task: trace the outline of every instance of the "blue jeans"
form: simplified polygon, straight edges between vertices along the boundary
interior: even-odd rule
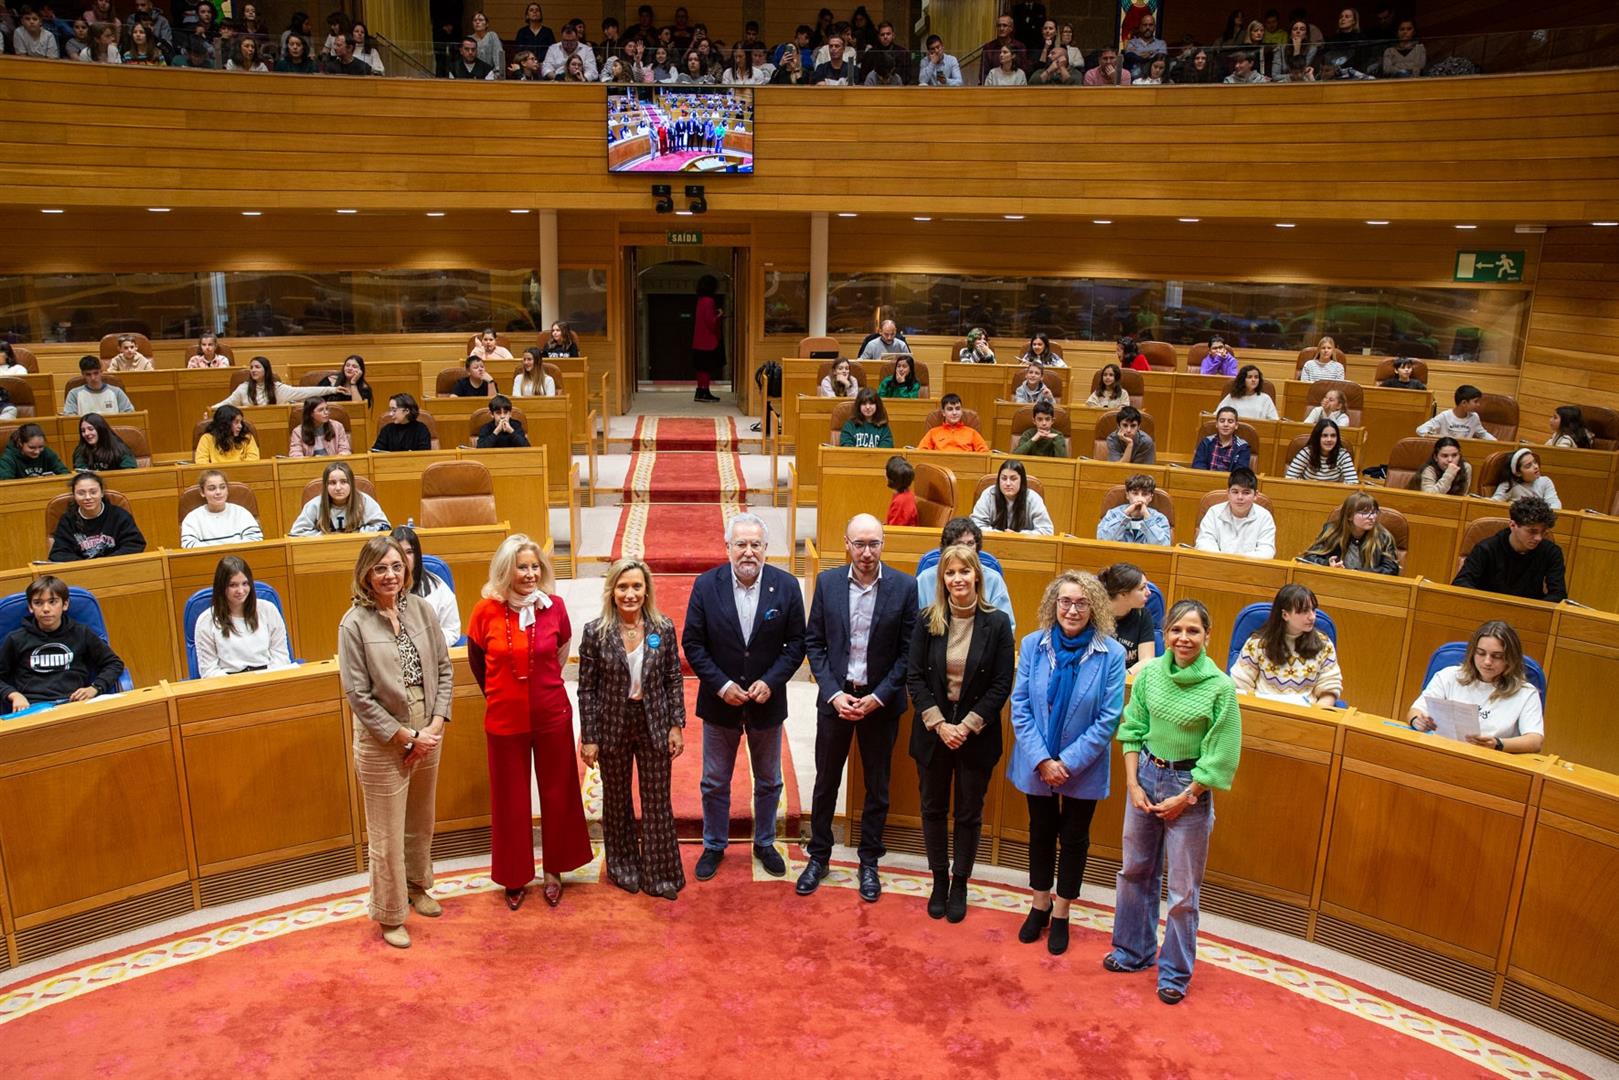
[[[703,774],[701,784],[703,811],[703,846],[709,850],[724,850],[728,843],[732,776],[744,730],[705,723],[703,727]],[[774,846],[776,838],[776,816],[783,783],[781,764],[783,733],[782,724],[761,729],[747,729],[746,735],[754,779],[754,845],[762,847]]]
[[[1128,804],[1124,813],[1122,868],[1118,873],[1112,957],[1121,967],[1137,971],[1159,963],[1159,988],[1186,992],[1195,960],[1199,896],[1214,819],[1213,791],[1206,791],[1171,823]],[[1138,757],[1137,778],[1149,801],[1156,804],[1182,791],[1191,781],[1190,772],[1163,770],[1144,755]],[[1169,876],[1169,909],[1161,953],[1158,948],[1157,932],[1161,880],[1166,862]]]

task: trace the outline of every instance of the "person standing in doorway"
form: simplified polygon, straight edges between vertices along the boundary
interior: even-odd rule
[[[724,314],[718,299],[718,281],[713,275],[705,274],[698,281],[696,287],[697,297],[691,351],[697,384],[694,401],[717,402],[721,399],[710,391],[710,384],[713,376],[724,369],[724,351],[721,326]]]

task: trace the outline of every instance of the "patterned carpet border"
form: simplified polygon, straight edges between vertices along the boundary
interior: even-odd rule
[[[1342,978],[1203,933],[1199,935],[1198,960],[1270,984],[1436,1047],[1495,1075],[1526,1080],[1571,1080],[1578,1075],[1448,1020],[1426,1014],[1411,1004]],[[0,1025],[99,990],[276,937],[365,917],[367,893],[363,889],[212,926],[64,969],[0,991]],[[969,886],[969,905],[1016,915],[1026,909],[1027,891],[975,880]],[[443,901],[498,889],[484,869],[439,878],[431,892]],[[885,892],[922,899],[932,883],[922,872],[882,870]],[[1111,935],[1112,921],[1109,909],[1081,901],[1072,906],[1070,920],[1077,927]],[[750,860],[754,882],[790,888],[803,863],[791,858],[785,878],[771,878],[756,860]],[[834,864],[822,886],[856,890],[855,872],[849,864]],[[602,851],[597,844],[594,862],[563,876],[567,882],[592,883],[600,881]]]

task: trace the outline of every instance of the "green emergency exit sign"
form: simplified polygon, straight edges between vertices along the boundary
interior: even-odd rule
[[[1458,282],[1474,282],[1485,283],[1521,281],[1525,262],[1525,251],[1458,251],[1454,271],[1454,280]]]

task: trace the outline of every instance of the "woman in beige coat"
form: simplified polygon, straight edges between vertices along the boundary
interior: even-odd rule
[[[452,706],[453,674],[442,632],[430,607],[410,594],[410,565],[398,541],[380,535],[366,542],[357,560],[352,585],[353,605],[339,624],[339,661],[341,682],[354,714],[354,767],[363,792],[370,861],[370,918],[381,925],[383,940],[396,948],[408,948],[411,938],[403,925],[408,907],[429,918],[442,914],[442,907],[427,893],[432,883],[431,847],[435,820],[435,791],[442,741]]]

